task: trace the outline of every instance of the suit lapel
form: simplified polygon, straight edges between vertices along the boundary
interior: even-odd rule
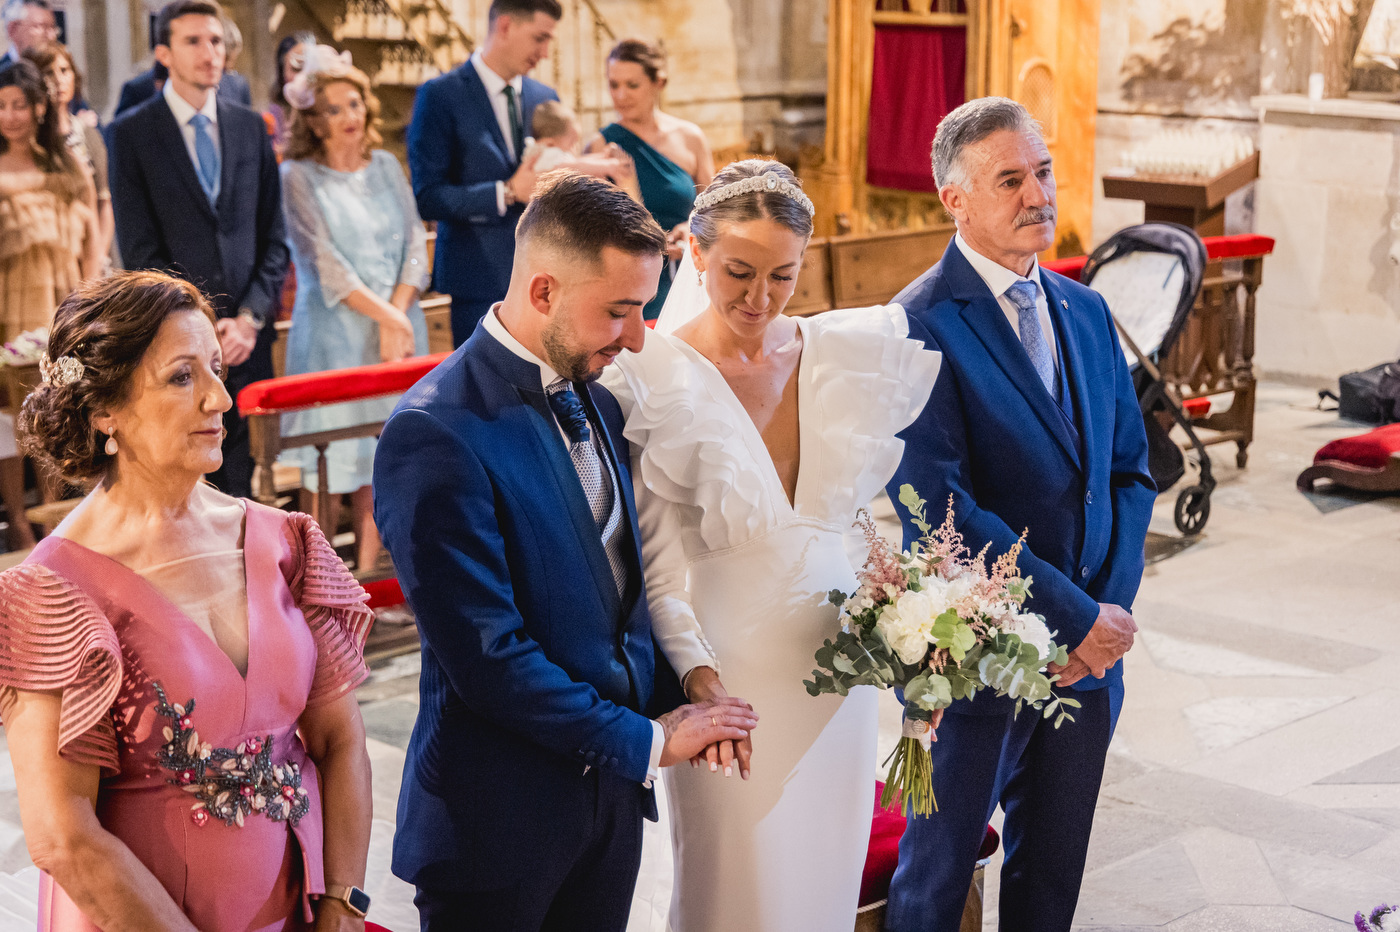
[[[468,342],[469,351],[479,355],[493,371],[509,385],[523,405],[534,411],[528,418],[539,461],[546,463],[557,493],[575,528],[581,548],[585,554],[597,588],[608,610],[617,612],[621,602],[602,541],[580,481],[547,400],[543,387],[539,385],[540,371],[536,365],[515,355],[479,325]]]
[[[468,102],[483,116],[503,162],[509,167],[514,162],[509,156],[510,148],[502,132],[493,104],[483,83],[473,64],[469,61],[462,66]]]
[[[957,246],[953,244],[945,253],[943,261],[948,284],[955,299],[965,302],[961,310],[962,319],[993,360],[1035,413],[1048,432],[1056,438],[1076,468],[1080,465],[1078,445],[1055,399],[1047,392],[1018,337],[998,302]]]
[[[234,173],[236,169],[236,154],[234,150],[238,136],[228,131],[229,124],[228,109],[221,101],[218,105],[220,164],[220,192],[215,204],[215,213],[222,213],[226,200],[232,196],[235,189]]]
[[[209,219],[217,224],[217,216],[197,176],[180,128],[169,106],[162,97],[153,104],[158,150],[167,153],[176,175],[182,179],[192,200]],[[228,187],[225,179],[224,186]]]
[[[1093,415],[1082,349],[1078,329],[1075,325],[1074,314],[1057,282],[1052,281],[1052,275],[1042,270],[1041,279],[1055,324],[1060,348],[1060,356],[1078,420],[1078,427],[1082,440],[1083,464],[1097,463],[1095,427],[1097,420]]]

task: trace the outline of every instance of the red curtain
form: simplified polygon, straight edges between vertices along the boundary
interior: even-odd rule
[[[910,191],[935,192],[931,169],[931,147],[937,124],[946,114],[964,102],[966,66],[966,31],[964,27],[876,26],[867,145],[867,182],[873,185]]]

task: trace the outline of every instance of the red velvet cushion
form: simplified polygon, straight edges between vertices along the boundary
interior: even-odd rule
[[[1367,433],[1330,442],[1320,449],[1315,456],[1315,464],[1326,460],[1339,461],[1358,467],[1380,469],[1386,467],[1392,455],[1400,451],[1400,422],[1377,428]]]
[[[364,588],[369,596],[368,605],[371,609],[382,607],[395,606],[403,604],[405,599],[397,579],[391,578],[363,584]]]
[[[1209,260],[1214,261],[1251,256],[1271,255],[1275,245],[1275,240],[1269,237],[1253,234],[1210,237],[1202,238],[1206,247]],[[1042,267],[1077,281],[1087,260],[1085,255],[1043,262]]]
[[[244,416],[275,413],[330,404],[403,393],[449,355],[449,353],[415,357],[395,362],[287,376],[252,383],[240,391],[237,401],[240,411]]]
[[[885,785],[877,780],[876,785],[870,841],[860,889],[859,906],[863,907],[887,898],[891,879],[898,861],[898,846],[907,822],[896,806],[888,810],[881,808],[879,799]],[[999,845],[999,836],[989,824],[976,859],[981,860],[995,854]],[[938,813],[934,813],[930,818],[938,818]]]

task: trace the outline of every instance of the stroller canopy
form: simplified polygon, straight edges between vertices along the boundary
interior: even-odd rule
[[[1197,233],[1184,226],[1169,223],[1146,223],[1122,229],[1094,250],[1083,268],[1080,281],[1102,294],[1117,322],[1145,357],[1156,359],[1168,352],[1177,340],[1201,287],[1208,255]],[[1131,369],[1139,362],[1125,341],[1122,348]]]

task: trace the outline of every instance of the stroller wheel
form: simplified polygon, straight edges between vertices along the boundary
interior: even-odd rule
[[[1205,525],[1210,515],[1210,492],[1204,486],[1194,485],[1183,490],[1178,496],[1174,512],[1175,525],[1185,535],[1199,534]]]

